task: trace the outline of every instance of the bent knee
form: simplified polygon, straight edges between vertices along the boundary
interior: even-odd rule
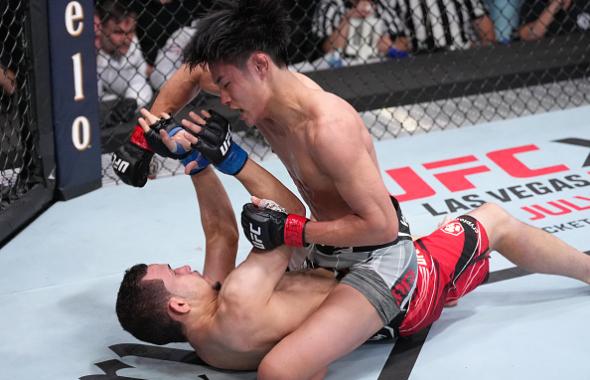
[[[482,225],[486,232],[489,240],[490,246],[493,249],[502,238],[511,232],[516,230],[521,223],[521,222],[507,212],[504,208],[497,204],[493,203],[487,203],[470,212],[467,214],[473,216]]]

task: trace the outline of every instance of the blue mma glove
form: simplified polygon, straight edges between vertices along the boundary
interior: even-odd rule
[[[181,160],[181,163],[186,167],[191,161],[196,161],[198,166],[194,169],[188,174],[193,175],[198,173],[205,169],[210,163],[208,159],[204,157],[201,153],[196,150],[192,150],[187,157]]]
[[[190,154],[178,143],[176,143],[176,148],[175,152],[171,152],[162,140],[159,131],[163,129],[167,132],[170,137],[177,133],[182,129],[176,121],[171,117],[169,118],[162,118],[150,126],[150,131],[145,133],[145,138],[147,141],[149,146],[154,152],[163,157],[168,157],[181,160],[185,158]]]
[[[193,175],[198,173],[205,169],[209,164],[209,160],[202,155],[199,151],[195,150],[191,150],[187,152],[181,144],[176,143],[176,149],[175,154],[184,157],[180,159],[182,164],[186,167],[190,162],[195,161],[198,166],[194,169],[190,171],[189,175]],[[181,126],[176,126],[168,132],[169,137],[171,138],[183,129]]]
[[[232,140],[231,133],[231,127],[229,121],[213,110],[209,110],[211,117],[206,120],[206,124],[199,133],[194,133],[188,130],[187,131],[195,136],[199,139],[197,143],[193,144],[193,148],[197,149],[204,157],[214,164],[217,169],[226,174],[235,175],[239,173],[244,166],[248,158],[248,154],[237,144]]]

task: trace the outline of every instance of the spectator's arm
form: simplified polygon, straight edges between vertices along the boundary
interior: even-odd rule
[[[487,14],[474,20],[473,21],[473,26],[479,39],[480,45],[488,45],[492,44],[496,42],[495,29],[494,24],[490,17]]]
[[[162,87],[151,108],[153,114],[158,115],[162,112],[173,114],[181,109],[196,96],[201,89],[214,93],[218,93],[218,88],[212,80],[210,72],[206,70],[201,66],[196,66],[194,69],[190,70],[187,64],[183,64],[174,74]]]
[[[389,35],[384,35],[379,39],[377,47],[379,52],[386,55],[388,51],[391,47],[399,51],[410,52],[412,49],[411,40],[405,36],[396,36],[393,38]]]
[[[0,66],[0,85],[8,95],[9,93],[10,95],[14,93],[16,89],[15,74],[12,70],[8,69],[3,68],[5,67]]]
[[[526,23],[519,28],[518,33],[521,40],[531,41],[539,39],[545,36],[549,26],[553,23],[556,14],[561,8],[567,9],[571,3],[569,0],[551,0],[548,6],[543,11],[537,19],[530,22]]]
[[[341,19],[338,25],[334,30],[324,41],[322,45],[322,50],[326,53],[336,50],[342,49],[347,46],[347,41],[349,32],[350,22],[350,18],[349,13],[346,13]]]

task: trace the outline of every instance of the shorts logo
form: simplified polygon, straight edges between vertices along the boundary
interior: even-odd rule
[[[458,236],[464,232],[464,230],[461,224],[458,221],[454,221],[447,224],[441,228],[442,231],[446,233],[454,236]]]

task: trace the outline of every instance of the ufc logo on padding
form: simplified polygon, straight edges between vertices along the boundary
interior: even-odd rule
[[[260,227],[259,227],[255,229],[251,222],[249,225],[250,227],[250,239],[253,246],[259,249],[265,249],[265,247],[263,243],[260,239],[261,232]]]

